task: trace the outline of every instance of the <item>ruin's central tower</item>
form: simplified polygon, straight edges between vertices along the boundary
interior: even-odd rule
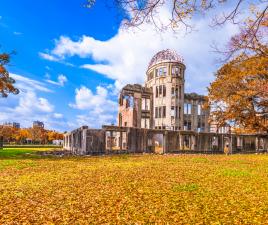
[[[152,59],[149,64],[146,74],[147,76],[146,87],[152,88],[153,94],[153,107],[154,111],[153,115],[153,127],[157,129],[165,129],[178,130],[183,129],[184,85],[185,80],[184,77],[186,66],[184,65],[182,57],[180,56],[174,51],[169,49],[158,52]]]

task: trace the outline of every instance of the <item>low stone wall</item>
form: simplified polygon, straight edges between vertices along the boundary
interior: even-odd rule
[[[174,131],[164,130],[146,129],[111,126],[105,126],[101,129],[88,129],[88,127],[84,126],[64,135],[64,148],[71,151],[73,154],[82,155],[110,154],[133,153],[155,153],[159,154],[170,153],[195,153],[218,154],[228,153],[231,154],[238,153],[267,152],[268,148],[268,134],[239,135],[231,134],[205,133],[199,133],[191,131]]]

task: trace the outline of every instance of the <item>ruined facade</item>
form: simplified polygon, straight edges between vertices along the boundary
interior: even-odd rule
[[[209,125],[208,123],[209,111],[201,108],[205,101],[204,96],[198,95],[195,93],[188,94],[184,92],[186,66],[184,65],[183,60],[177,53],[168,49],[159,52],[152,58],[147,69],[145,87],[138,85],[128,85],[123,88],[120,94],[119,101],[118,126],[128,127],[147,128],[170,130],[185,130],[209,132]]]
[[[160,154],[171,153],[204,153],[219,154],[224,153],[224,149],[227,148],[231,154],[238,153],[260,153],[268,151],[268,134],[237,135],[233,134],[225,134],[189,131],[176,131],[152,129],[146,129],[129,127],[105,126],[101,129],[90,129],[85,126],[64,135],[64,148],[71,151],[73,154],[82,155],[89,155],[125,153],[156,153]]]
[[[124,87],[121,92],[119,98],[119,102],[118,125],[120,126],[129,127],[144,128],[148,128],[152,127],[153,121],[153,116],[152,111],[153,105],[152,96],[152,92],[150,88],[143,87],[138,84],[131,85],[129,84]]]

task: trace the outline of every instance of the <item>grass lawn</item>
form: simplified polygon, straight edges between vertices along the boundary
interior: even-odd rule
[[[267,224],[268,218],[268,155],[234,155],[230,156],[218,155],[149,155],[90,157],[53,157],[47,158],[36,155],[36,150],[26,149],[0,150],[0,224],[131,224],[147,224],[151,223],[164,224]]]

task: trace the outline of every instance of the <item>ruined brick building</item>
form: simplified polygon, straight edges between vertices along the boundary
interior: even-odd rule
[[[188,130],[200,132],[200,131],[207,132],[209,131],[208,117],[209,117],[209,111],[202,108],[205,100],[204,96],[193,93],[185,93],[184,89],[185,85],[185,73],[186,67],[182,58],[174,51],[168,49],[159,52],[151,59],[146,74],[146,81],[144,87],[138,84],[131,85],[129,84],[124,87],[121,92],[119,98],[118,126],[142,128],[149,128],[169,130]]]
[[[137,84],[128,84],[121,90],[119,98],[118,126],[105,125],[100,129],[92,129],[86,126],[83,126],[64,135],[64,148],[71,151],[73,154],[86,155],[120,153],[124,152],[131,153],[213,153],[223,153],[224,149],[228,148],[230,153],[268,152],[268,134],[256,134],[240,135],[229,132],[224,132],[220,133],[216,123],[209,129],[208,117],[210,112],[201,108],[205,101],[205,97],[194,93],[184,93],[185,81],[185,73],[186,67],[181,57],[171,50],[165,50],[157,53],[150,62],[146,74],[146,81],[144,86]]]

